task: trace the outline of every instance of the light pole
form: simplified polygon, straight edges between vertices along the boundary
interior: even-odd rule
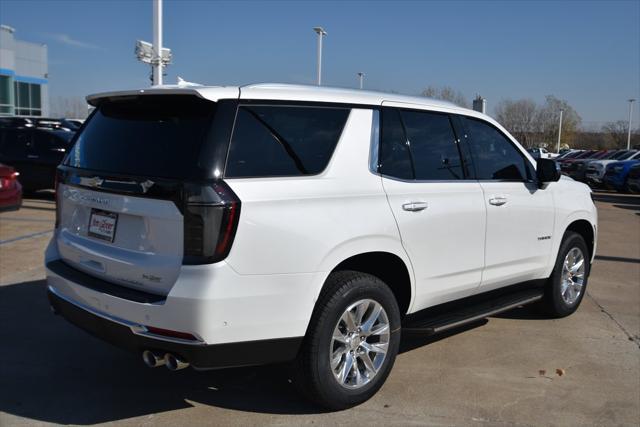
[[[321,84],[322,60],[322,39],[328,33],[321,27],[314,27],[313,29],[318,35],[318,41],[317,64],[317,85],[320,86]]]
[[[363,85],[364,79],[365,74],[362,72],[358,72],[357,74],[359,78],[359,88],[362,89],[363,89]]]
[[[163,72],[164,68],[171,63],[172,58],[172,54],[170,49],[162,47],[162,0],[153,0],[153,44],[142,40],[136,40],[135,53],[138,60],[146,64],[150,64],[152,69],[151,76],[152,85],[162,85],[163,81]]]
[[[162,85],[163,77],[162,46],[162,0],[153,0],[153,54],[152,63],[153,85]]]
[[[631,135],[632,115],[632,106],[635,99],[630,99],[628,100],[629,104],[629,116],[628,131],[627,146],[627,150],[631,149],[630,148]]]
[[[563,111],[561,108],[560,112],[559,121],[558,137],[557,144],[557,148],[556,153],[559,153],[560,151],[561,135],[562,127]]]

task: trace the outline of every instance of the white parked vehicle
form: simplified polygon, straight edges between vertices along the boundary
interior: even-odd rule
[[[553,159],[559,156],[559,154],[550,152],[544,148],[542,147],[537,147],[535,148],[529,148],[527,151],[535,158],[542,158]]]
[[[575,312],[584,295],[595,250],[597,214],[587,186],[559,175],[552,160],[535,160],[491,117],[441,101],[363,91],[271,84],[236,87],[166,87],[92,95],[87,100],[96,107],[58,171],[56,229],[45,256],[49,297],[54,311],[98,337],[141,354],[146,365],[203,369],[295,361],[296,383],[316,403],[335,410],[364,402],[382,386],[395,361],[402,329],[432,335],[527,303],[541,301],[552,316],[562,317]]]

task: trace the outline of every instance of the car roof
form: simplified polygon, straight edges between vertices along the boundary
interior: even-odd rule
[[[300,85],[277,83],[263,83],[240,86],[210,86],[188,85],[172,85],[154,86],[150,88],[101,93],[89,95],[87,101],[94,106],[107,98],[141,95],[146,94],[192,94],[215,102],[221,99],[237,98],[244,99],[253,99],[339,103],[358,105],[388,105],[403,104],[409,106],[434,107],[441,110],[454,111],[475,116],[485,116],[475,111],[458,106],[452,102],[417,96],[410,96],[391,93],[354,89],[323,86]]]

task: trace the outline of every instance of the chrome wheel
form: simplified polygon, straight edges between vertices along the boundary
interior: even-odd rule
[[[338,321],[334,329],[329,351],[330,364],[334,377],[341,386],[352,389],[359,388],[369,383],[375,376],[385,361],[389,345],[390,335],[390,326],[388,316],[381,304],[371,299],[356,301],[347,308]]]
[[[578,248],[574,246],[567,254],[563,263],[561,279],[561,295],[565,303],[572,306],[578,299],[582,293],[585,277],[585,258],[583,252]]]

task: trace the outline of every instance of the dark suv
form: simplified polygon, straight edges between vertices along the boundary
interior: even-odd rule
[[[42,189],[54,189],[56,167],[60,164],[70,146],[70,142],[75,133],[64,130],[26,126],[9,126],[0,123],[0,162],[12,166],[19,172],[21,182],[25,191],[32,191]]]

